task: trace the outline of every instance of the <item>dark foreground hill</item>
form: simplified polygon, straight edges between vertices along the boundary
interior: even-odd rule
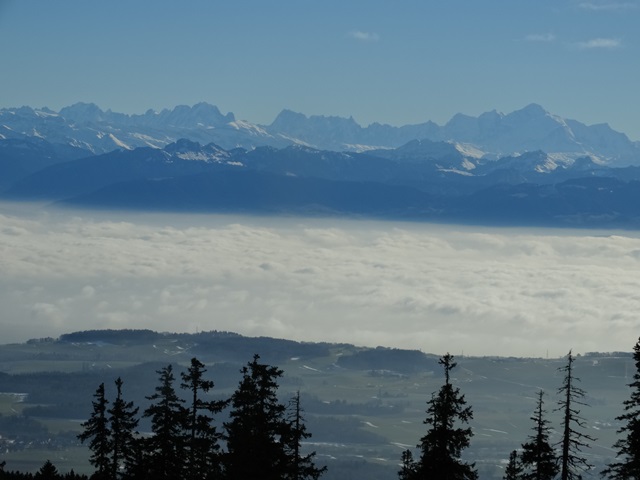
[[[211,398],[226,399],[237,386],[241,369],[257,352],[263,361],[281,367],[285,372],[278,391],[284,402],[299,390],[309,430],[313,435],[307,447],[318,451],[318,463],[329,465],[328,480],[354,478],[393,479],[402,450],[414,446],[423,433],[426,402],[443,382],[437,355],[384,347],[368,348],[344,344],[312,343],[260,337],[246,337],[230,332],[203,332],[195,334],[160,333],[146,330],[72,332],[57,339],[34,339],[24,344],[0,345],[0,424],[3,455],[12,469],[37,470],[48,457],[62,470],[87,471],[86,450],[78,445],[75,438],[80,422],[89,416],[93,392],[104,381],[108,396],[114,396],[114,379],[122,376],[126,398],[144,409],[157,383],[157,370],[171,363],[178,374],[195,356],[207,365],[208,376],[215,384]],[[525,441],[531,430],[530,419],[538,389],[545,389],[550,423],[557,429],[558,414],[553,412],[563,359],[476,357],[458,356],[453,380],[474,410],[473,437],[467,457],[478,464],[481,479],[502,479],[502,466],[511,451]],[[617,427],[615,420],[628,394],[627,384],[634,369],[630,353],[603,354],[589,353],[577,357],[575,365],[589,406],[582,409],[589,433],[598,439],[589,451],[589,460],[599,468],[609,461]],[[141,431],[149,426],[142,422]]]

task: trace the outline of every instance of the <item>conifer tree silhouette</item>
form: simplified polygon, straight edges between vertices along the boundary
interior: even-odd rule
[[[224,424],[227,451],[224,457],[225,476],[229,479],[258,480],[280,480],[287,474],[287,456],[283,439],[287,432],[286,424],[283,419],[286,407],[278,401],[277,394],[278,385],[277,381],[284,372],[277,367],[259,363],[259,355],[255,355],[252,361],[241,369],[242,378],[238,387],[231,398],[230,420]]]
[[[88,420],[80,425],[84,430],[78,435],[78,439],[82,442],[89,441],[88,446],[91,452],[89,460],[96,470],[96,479],[110,479],[112,462],[111,457],[112,444],[107,409],[108,401],[105,395],[105,388],[104,383],[101,383],[94,394],[94,399],[92,402],[93,410]]]
[[[623,402],[625,412],[615,419],[623,423],[617,433],[626,435],[625,437],[618,440],[613,446],[617,453],[615,461],[608,465],[606,469],[602,472],[603,476],[613,480],[640,479],[640,338],[636,343],[634,347],[633,359],[635,363],[636,370],[633,376],[633,381],[628,385],[632,391],[629,399]]]
[[[544,401],[543,399],[544,393],[541,389],[538,393],[538,398],[535,410],[531,419],[534,423],[533,429],[533,434],[529,437],[529,441],[522,445],[522,463],[525,468],[525,472],[523,476],[524,480],[553,480],[559,471],[557,455],[549,442],[550,429],[548,420],[545,418]]]
[[[562,415],[562,436],[557,445],[561,448],[560,459],[560,480],[581,480],[583,472],[590,470],[592,466],[582,454],[582,449],[587,447],[596,439],[580,431],[586,427],[586,422],[580,415],[579,405],[588,406],[583,400],[586,392],[575,384],[581,380],[575,376],[574,367],[575,358],[570,350],[567,356],[567,364],[557,370],[564,373],[562,385],[558,390],[560,397],[556,411],[560,411]]]
[[[433,479],[444,480],[476,480],[478,475],[474,464],[469,464],[461,460],[461,452],[470,445],[470,439],[473,435],[471,428],[457,425],[462,424],[468,424],[473,417],[472,407],[467,406],[465,398],[456,387],[452,385],[450,376],[451,372],[457,365],[453,360],[453,356],[448,353],[439,359],[439,364],[443,366],[445,375],[445,383],[435,395],[428,401],[427,416],[424,422],[428,427],[427,433],[422,437],[418,446],[421,454],[415,466],[415,473],[410,476],[411,480]]]
[[[186,468],[187,470],[187,479],[219,478],[221,474],[221,458],[220,447],[218,443],[220,436],[214,424],[214,414],[220,413],[228,402],[222,401],[203,400],[203,395],[207,394],[214,386],[214,382],[203,377],[206,372],[205,365],[196,358],[192,358],[187,372],[181,372],[181,388],[190,392],[191,402],[188,407],[185,422],[186,436],[186,447],[188,455]]]
[[[154,402],[144,410],[143,416],[151,418],[151,427],[153,435],[145,441],[145,450],[148,457],[146,460],[151,477],[155,480],[174,480],[183,478],[185,472],[186,448],[185,428],[187,412],[183,405],[184,401],[177,394],[173,385],[175,381],[172,364],[158,370],[160,384],[155,389],[155,394],[145,398]]]

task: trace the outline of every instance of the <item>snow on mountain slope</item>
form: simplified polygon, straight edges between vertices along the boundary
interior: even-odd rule
[[[460,143],[455,143],[455,147],[462,155],[466,157],[477,158],[483,158],[487,153],[470,144]]]
[[[452,150],[452,158],[458,155],[468,161],[442,167],[468,170],[478,159],[495,159],[506,156],[541,150],[549,154],[552,159],[573,159],[590,156],[612,166],[640,165],[640,142],[633,142],[625,135],[610,128],[607,124],[587,125],[551,114],[535,103],[508,114],[492,111],[475,117],[457,113],[443,127],[432,122],[398,127],[377,123],[362,128],[353,118],[314,115],[310,116],[284,109],[270,125],[259,125],[236,119],[233,113],[222,114],[216,106],[202,102],[192,106],[183,105],[157,112],[149,110],[143,114],[131,115],[102,110],[92,103],[78,103],[62,109],[57,113],[47,108],[35,109],[28,107],[0,109],[0,135],[6,139],[40,138],[55,144],[69,145],[89,150],[95,154],[107,152],[117,148],[133,148],[146,146],[161,148],[184,137],[204,145],[214,143],[225,149],[241,148],[252,149],[261,146],[281,148],[294,144],[325,150],[363,152],[399,148],[415,140],[442,142],[442,148]]]
[[[640,165],[640,142],[633,142],[625,135],[615,131],[605,124],[587,126],[575,120],[567,120],[546,111],[540,105],[532,104],[508,114],[493,111],[484,113],[477,117],[457,113],[443,127],[431,122],[400,127],[377,124],[361,127],[351,118],[307,116],[286,110],[280,113],[274,122],[264,129],[271,134],[298,138],[317,148],[326,149],[343,149],[356,144],[361,151],[365,145],[378,145],[384,148],[397,148],[413,140],[427,140],[454,144],[465,157],[498,159],[503,156],[541,150],[551,154],[561,154],[574,159],[587,155],[595,156],[612,165]]]
[[[202,147],[199,143],[190,141],[186,139],[181,139],[176,142],[165,146],[163,150],[169,154],[183,160],[199,161],[207,163],[228,163],[232,157],[231,153],[214,144],[209,144]]]
[[[120,140],[114,135],[111,133],[109,133],[108,136],[113,142],[117,147],[122,148],[127,150],[131,150],[133,148],[131,147]]]
[[[274,137],[259,127],[248,122],[236,120],[233,114],[222,115],[216,107],[202,102],[191,107],[181,106],[159,112],[148,111],[141,115],[129,115],[102,110],[94,104],[78,103],[61,109],[59,114],[47,109],[35,110],[29,107],[6,109],[0,109],[0,125],[4,125],[3,134],[6,138],[16,138],[39,137],[56,144],[71,145],[86,149],[95,154],[104,153],[120,148],[128,149],[146,146],[161,148],[181,138],[187,138],[204,144],[215,143],[229,149],[237,147],[252,148],[262,145],[285,146],[291,143],[280,137]]]

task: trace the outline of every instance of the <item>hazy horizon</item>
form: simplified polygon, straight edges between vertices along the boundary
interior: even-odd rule
[[[159,331],[185,331],[228,330],[251,336],[270,336],[303,341],[349,342],[358,345],[417,349],[431,353],[540,357],[597,351],[630,351],[639,334],[640,280],[635,273],[640,259],[640,232],[625,232],[479,227],[329,218],[157,214],[63,210],[41,205],[0,203],[0,287],[0,302],[3,306],[3,344],[82,330],[110,328],[147,328]]]
[[[291,0],[261,2],[253,0],[179,3],[160,0],[149,4],[116,0],[107,3],[72,0],[65,2],[0,0],[0,43],[7,46],[0,75],[0,107],[23,106],[59,108],[81,101],[96,103],[102,108],[131,114],[206,101],[246,121],[267,124],[284,108],[310,115],[352,116],[362,125],[378,122],[400,126],[431,121],[444,125],[456,112],[474,116],[495,109],[507,114],[535,102],[554,114],[590,125],[604,123],[636,140],[640,140],[639,95],[640,64],[638,60],[640,0],[543,0],[535,2],[429,2],[410,0],[399,3],[381,0],[302,2]]]

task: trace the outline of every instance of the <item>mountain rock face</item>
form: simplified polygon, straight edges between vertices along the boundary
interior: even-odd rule
[[[204,144],[215,143],[229,149],[239,146],[246,148],[269,145],[281,147],[292,143],[284,139],[273,137],[258,126],[236,120],[233,114],[222,115],[217,107],[204,103],[197,104],[192,107],[180,106],[157,113],[150,110],[141,115],[129,115],[102,110],[94,104],[78,103],[62,109],[57,113],[46,108],[38,110],[27,107],[0,110],[0,139],[42,138],[54,144],[69,145],[84,149],[93,154],[106,153],[116,149],[130,149],[141,147],[161,148],[184,137]]]
[[[396,148],[412,140],[432,137],[439,127],[434,122],[428,122],[424,124],[396,127],[375,123],[365,128],[356,123],[352,117],[348,119],[334,116],[307,116],[284,109],[276,118],[272,124],[263,128],[272,135],[279,135],[285,138],[293,139],[306,145],[321,149],[341,151],[346,150],[359,151],[380,148]]]
[[[442,128],[439,139],[471,144],[482,150],[501,156],[519,152],[541,150],[550,153],[560,153],[576,156],[592,155],[622,163],[625,159],[632,160],[640,153],[640,145],[631,141],[624,135],[614,131],[607,125],[588,126],[573,120],[566,120],[546,112],[540,105],[532,104],[524,108],[506,115],[494,111],[483,114],[476,118],[456,115]]]
[[[0,196],[13,200],[42,200],[89,207],[259,213],[282,213],[363,216],[418,220],[537,225],[640,228],[640,144],[602,124],[590,126],[555,116],[534,104],[507,115],[494,111],[475,117],[458,114],[442,127],[432,123],[400,127],[378,124],[362,127],[352,118],[305,116],[285,109],[268,127],[237,120],[232,113],[222,114],[217,107],[205,103],[138,115],[107,112],[92,104],[79,103],[58,111],[25,107],[0,110]]]
[[[615,131],[605,124],[588,126],[574,120],[566,120],[551,114],[535,103],[506,115],[495,111],[484,113],[477,117],[457,114],[442,127],[432,122],[398,127],[376,124],[363,128],[351,119],[332,117],[307,116],[284,110],[270,126],[264,128],[271,134],[296,139],[321,149],[348,150],[358,149],[362,150],[376,147],[397,148],[413,140],[430,140],[434,142],[446,142],[475,150],[491,158],[538,150],[572,159],[588,155],[593,156],[613,165],[640,164],[640,142],[631,142],[626,135]]]
[[[610,166],[640,165],[640,142],[632,142],[623,134],[615,131],[605,124],[588,126],[577,121],[564,119],[548,112],[538,105],[532,104],[512,113],[486,112],[477,117],[457,114],[442,127],[432,122],[397,127],[378,123],[363,127],[352,118],[329,116],[309,116],[284,109],[270,125],[261,126],[236,119],[233,113],[222,114],[217,107],[204,103],[131,115],[102,110],[94,104],[78,103],[55,112],[47,108],[37,109],[27,107],[0,109],[0,139],[42,139],[51,143],[79,148],[94,154],[106,153],[115,149],[130,149],[141,147],[161,148],[180,139],[187,139],[204,144],[214,143],[227,150],[238,147],[251,149],[262,146],[281,148],[290,145],[302,145],[322,150],[362,152],[370,150],[395,149],[416,140],[449,143],[466,157],[495,159],[506,156],[541,150],[558,159],[573,160],[589,155]]]
[[[175,128],[222,127],[236,120],[233,114],[222,115],[217,107],[204,103],[199,103],[191,107],[180,105],[171,110],[165,109],[158,113],[151,110],[141,115],[128,115],[120,113],[115,113],[110,110],[104,111],[94,104],[80,102],[60,110],[59,115],[76,125],[108,124],[134,127]]]

